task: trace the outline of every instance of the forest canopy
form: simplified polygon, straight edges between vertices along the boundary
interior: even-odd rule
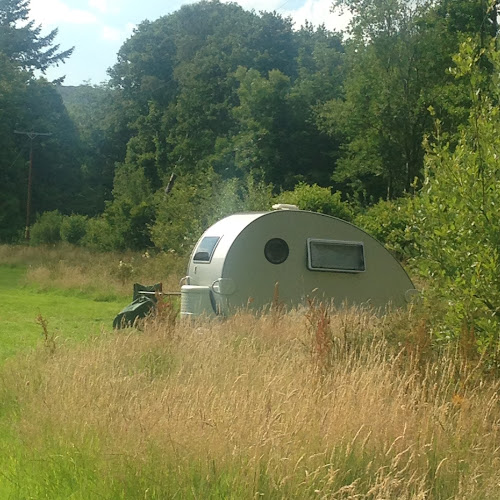
[[[219,217],[240,209],[268,209],[273,199],[292,200],[307,208],[323,207],[329,213],[363,217],[367,209],[381,200],[390,201],[415,192],[424,180],[425,138],[434,136],[436,118],[442,135],[455,147],[472,108],[471,84],[488,94],[494,67],[485,52],[498,32],[496,2],[481,0],[383,0],[375,3],[362,0],[334,0],[332,10],[349,10],[353,18],[346,32],[331,32],[323,26],[294,26],[292,20],[277,13],[246,11],[236,4],[206,1],[188,5],[155,20],[142,22],[119,50],[108,85],[67,87],[39,76],[49,66],[62,63],[71,56],[72,48],[61,50],[56,42],[57,29],[42,37],[40,26],[28,21],[29,0],[0,0],[0,155],[1,195],[0,239],[14,242],[22,236],[26,209],[29,148],[34,150],[32,206],[33,217],[53,213],[78,218],[85,227],[80,243],[102,249],[149,248],[185,252],[202,229]],[[483,77],[479,83],[454,72],[454,59],[467,39],[475,48]],[[47,133],[31,140],[25,135],[13,134],[15,130]],[[167,195],[164,190],[173,176],[178,180]]]

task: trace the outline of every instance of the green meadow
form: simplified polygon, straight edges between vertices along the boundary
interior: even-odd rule
[[[27,349],[34,348],[43,341],[43,331],[39,318],[46,320],[49,333],[60,342],[80,340],[99,334],[104,329],[110,329],[114,317],[126,303],[126,298],[90,296],[75,291],[71,292],[55,288],[43,289],[39,285],[26,283],[26,268],[18,267],[0,266],[0,339],[0,360],[3,360]]]

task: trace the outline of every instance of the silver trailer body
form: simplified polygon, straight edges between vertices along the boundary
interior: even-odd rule
[[[363,304],[378,308],[391,304],[397,307],[404,305],[414,290],[413,284],[400,264],[380,243],[359,228],[338,218],[302,210],[278,210],[270,212],[237,214],[224,218],[206,230],[196,245],[191,255],[186,276],[181,287],[181,316],[231,314],[240,308],[262,309],[277,300],[287,306],[304,305],[306,296],[314,296],[321,300],[333,301],[338,306],[346,304]]]

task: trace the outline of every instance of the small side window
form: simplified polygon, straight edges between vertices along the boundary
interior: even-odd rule
[[[207,236],[202,239],[196,250],[194,254],[193,261],[196,262],[203,262],[207,263],[211,261],[213,254],[218,243],[221,237],[217,236]]]
[[[270,263],[275,264],[280,264],[284,262],[288,257],[289,253],[289,248],[287,243],[282,239],[276,238],[268,240],[264,248],[264,254],[266,258]]]
[[[331,240],[307,239],[308,249],[308,268],[311,270],[341,272],[349,272],[356,273],[365,271],[365,267],[364,246],[362,242],[355,242]]]

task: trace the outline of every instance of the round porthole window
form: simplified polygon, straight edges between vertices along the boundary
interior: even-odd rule
[[[289,253],[289,248],[287,243],[283,239],[277,238],[273,238],[267,242],[265,246],[264,251],[265,256],[268,261],[274,264],[280,264],[284,262],[288,257]]]

